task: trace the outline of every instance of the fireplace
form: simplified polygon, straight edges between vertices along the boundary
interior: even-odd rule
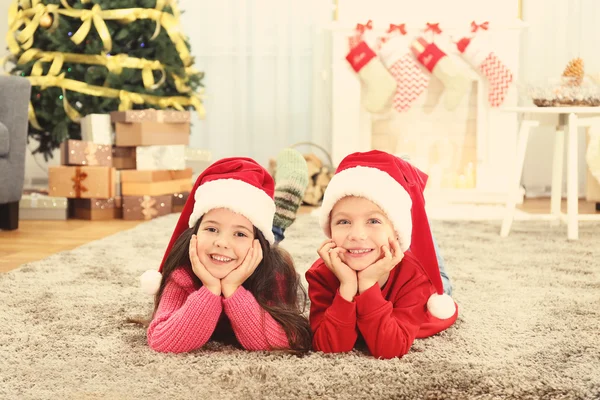
[[[371,115],[361,105],[361,86],[358,78],[345,59],[348,49],[348,38],[356,24],[337,22],[329,26],[331,54],[331,71],[329,81],[331,89],[331,150],[333,161],[337,164],[346,155],[353,152],[380,149],[399,155],[408,155],[412,163],[429,174],[427,193],[428,198],[463,202],[505,202],[511,175],[516,143],[517,119],[514,113],[503,112],[501,108],[493,108],[488,104],[486,79],[461,58],[451,40],[468,31],[463,28],[471,23],[467,20],[462,22],[454,20],[435,41],[471,79],[470,89],[455,110],[449,111],[443,105],[444,88],[442,82],[432,76],[428,87],[407,112],[399,113],[394,110],[382,115]],[[507,22],[490,22],[489,38],[491,47],[500,59],[511,69],[515,83],[518,79],[520,36],[523,25],[521,19]],[[517,104],[517,89],[514,83],[502,106],[513,106]],[[384,34],[385,24],[381,24],[379,33]]]

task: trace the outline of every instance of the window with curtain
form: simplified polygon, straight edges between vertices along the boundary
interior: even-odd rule
[[[205,72],[205,95],[206,119],[193,122],[191,147],[210,149],[215,159],[228,156],[251,156],[264,165],[284,147],[302,141],[313,139],[315,122],[314,102],[325,95],[327,88],[314,84],[315,71],[319,73],[321,53],[319,32],[332,19],[332,3],[325,0],[233,0],[218,2],[182,0],[180,4],[184,32],[189,36],[197,68]]]

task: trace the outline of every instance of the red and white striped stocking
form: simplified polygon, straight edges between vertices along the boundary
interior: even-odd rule
[[[489,84],[488,93],[488,98],[489,104],[493,107],[497,107],[502,104],[513,80],[513,75],[510,70],[483,41],[480,37],[476,36],[472,38],[465,37],[457,42],[457,47],[464,59],[476,68],[478,68],[487,79]]]
[[[425,91],[428,86],[430,78],[429,74],[425,72],[411,53],[409,45],[410,41],[406,34],[403,25],[390,25],[388,32],[388,36],[384,39],[380,52],[380,56],[384,64],[388,69],[396,81],[397,87],[395,95],[393,99],[393,108],[399,112],[404,112],[409,110],[416,99]]]

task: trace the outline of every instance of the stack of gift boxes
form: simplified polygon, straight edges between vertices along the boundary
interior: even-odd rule
[[[190,113],[186,111],[171,111],[150,109],[115,112],[109,114],[91,114],[81,119],[82,140],[68,140],[61,145],[61,166],[49,167],[49,195],[54,204],[58,202],[60,211],[43,216],[35,215],[40,219],[61,219],[66,214],[71,218],[94,220],[121,218],[128,220],[147,220],[173,212],[181,212],[193,185],[193,178],[209,165],[211,156],[209,151],[188,148],[190,132]],[[41,197],[37,193],[33,201],[40,204]],[[25,196],[24,202],[32,201]]]

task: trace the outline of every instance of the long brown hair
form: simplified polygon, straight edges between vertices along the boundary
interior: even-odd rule
[[[259,240],[263,254],[263,258],[253,273],[242,285],[246,289],[252,293],[261,307],[269,313],[282,327],[286,334],[292,350],[303,352],[310,350],[312,339],[310,326],[307,319],[304,315],[307,301],[307,294],[294,267],[293,260],[289,253],[277,245],[271,246],[260,230],[254,227],[254,237]],[[189,255],[189,245],[192,235],[196,233],[201,223],[201,217],[193,228],[189,228],[181,234],[174,244],[164,263],[162,271],[162,280],[158,292],[156,293],[153,317],[158,307],[165,287],[172,272],[179,268],[184,267],[192,271]],[[202,281],[192,272],[192,277],[197,287],[202,285]]]

